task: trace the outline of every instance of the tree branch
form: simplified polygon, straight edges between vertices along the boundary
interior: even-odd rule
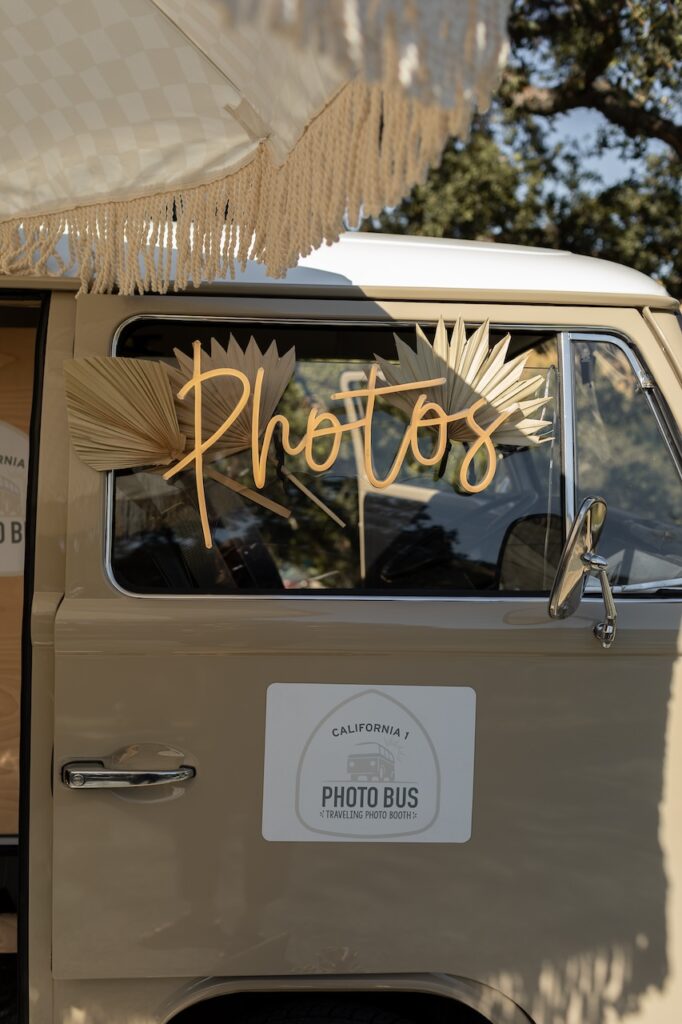
[[[597,78],[583,87],[567,83],[555,88],[548,88],[526,85],[510,98],[513,108],[532,114],[547,116],[582,107],[597,109],[612,123],[619,126],[631,137],[657,138],[664,142],[682,159],[682,127],[654,110],[649,110],[636,101],[626,92],[614,86],[604,78]]]
[[[587,90],[589,102],[613,123],[618,125],[632,137],[645,136],[657,138],[664,142],[682,159],[682,127],[654,110],[646,109],[623,90],[619,89],[603,78],[597,78]]]

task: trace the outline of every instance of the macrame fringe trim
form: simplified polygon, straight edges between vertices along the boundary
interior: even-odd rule
[[[261,143],[252,160],[237,171],[211,184],[132,199],[94,204],[67,211],[17,219],[0,224],[0,274],[54,276],[79,272],[83,292],[131,294],[148,291],[161,293],[235,275],[237,264],[243,269],[248,258],[264,263],[270,276],[277,278],[323,243],[336,241],[345,223],[357,224],[363,216],[377,216],[385,206],[397,205],[414,184],[424,180],[430,167],[439,161],[448,137],[467,133],[474,101],[451,110],[426,105],[405,95],[400,88],[356,80],[350,82],[308,126],[283,166],[273,165],[265,142]]]

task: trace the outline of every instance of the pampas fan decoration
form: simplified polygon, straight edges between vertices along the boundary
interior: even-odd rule
[[[102,471],[149,466],[166,466],[182,457],[187,441],[179,426],[169,379],[164,366],[157,362],[125,358],[89,357],[68,361],[64,367],[69,427],[74,447],[81,460],[95,470]]]

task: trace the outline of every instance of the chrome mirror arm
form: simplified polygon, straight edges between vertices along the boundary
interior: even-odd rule
[[[608,578],[608,560],[596,554],[596,547],[603,529],[607,510],[606,501],[602,498],[591,496],[584,499],[572,524],[562,551],[549,599],[548,610],[550,618],[563,619],[575,613],[580,604],[588,577],[592,574],[598,578],[605,608],[605,619],[594,627],[594,635],[605,649],[609,648],[615,640],[617,614],[612,590]]]
[[[588,551],[580,557],[590,573],[597,577],[601,586],[601,590],[605,608],[605,620],[594,626],[594,634],[600,641],[603,648],[608,649],[614,642],[616,635],[617,612],[607,572],[608,564],[606,559],[592,551]]]

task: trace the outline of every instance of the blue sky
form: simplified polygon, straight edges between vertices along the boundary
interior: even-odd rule
[[[578,147],[594,136],[607,123],[604,117],[597,111],[586,108],[555,116],[552,131],[548,134],[551,142],[574,140]],[[591,158],[585,162],[587,166],[601,175],[605,185],[609,186],[628,177],[632,171],[637,169],[637,162],[624,160],[619,150],[616,149],[597,158]],[[649,151],[665,150],[664,144],[655,141],[648,144]]]

